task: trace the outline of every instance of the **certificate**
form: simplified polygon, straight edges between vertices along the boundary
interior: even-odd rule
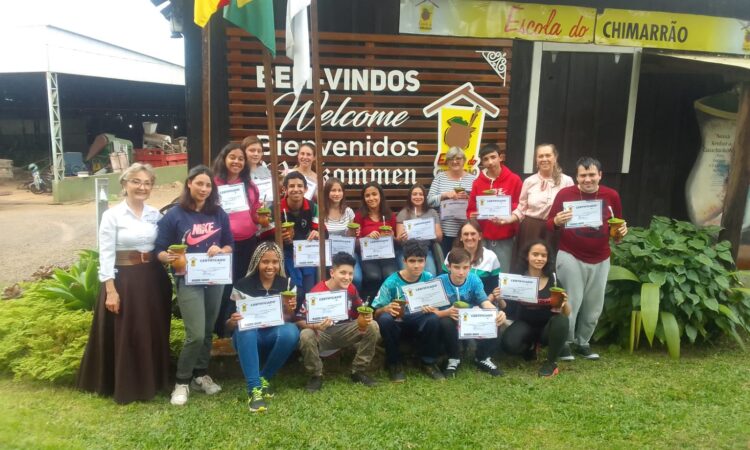
[[[434,279],[426,282],[410,284],[402,287],[402,290],[407,301],[410,313],[420,312],[426,306],[430,306],[438,308],[450,305],[441,280]]]
[[[476,196],[478,219],[490,219],[496,217],[511,217],[511,197],[506,195],[490,195],[484,196]]]
[[[602,214],[602,207],[603,203],[601,199],[596,200],[587,200],[563,202],[563,209],[567,210],[572,209],[573,216],[570,221],[565,224],[565,228],[574,228],[591,227],[596,228],[603,225]]]
[[[293,240],[293,254],[295,267],[318,267],[320,263],[319,240]],[[330,241],[326,241],[324,244],[326,248],[326,265],[330,267],[331,263]]]
[[[430,217],[431,218],[405,220],[403,223],[409,239],[426,240],[431,240],[436,239],[435,226],[434,218]]]
[[[311,201],[317,192],[317,183],[314,182],[307,178],[306,177],[307,183],[307,190],[304,195],[304,198]]]
[[[190,285],[219,284],[232,284],[232,253],[221,253],[209,258],[206,253],[186,253],[187,266],[186,270],[185,284]]]
[[[340,291],[307,293],[305,296],[307,315],[306,319],[307,323],[318,323],[323,321],[327,318],[331,319],[335,322],[348,319],[348,306],[347,291],[344,290]]]
[[[461,200],[445,200],[440,203],[440,218],[444,220],[447,219],[456,219],[465,221],[467,219],[468,199]]]
[[[237,183],[239,184],[225,185],[218,186],[218,192],[222,209],[228,213],[246,211],[250,210],[249,209],[248,201],[244,183]]]
[[[274,200],[272,181],[271,177],[257,180],[253,181],[258,189],[259,193],[259,201],[264,202],[273,202]]]
[[[504,299],[534,304],[538,303],[538,294],[539,278],[505,273],[499,274],[499,286],[501,291],[501,295]]]
[[[326,240],[330,247],[328,248],[330,256],[334,255],[340,252],[344,252],[353,256],[355,255],[355,246],[356,238],[343,236],[332,235]]]
[[[277,326],[285,324],[284,323],[281,295],[258,297],[251,297],[235,289],[233,294],[239,292],[239,298],[236,302],[236,306],[237,312],[241,314],[242,318],[238,323],[238,327],[240,331]]]
[[[496,321],[497,311],[493,309],[487,309],[474,308],[470,309],[459,309],[458,323],[459,339],[486,339],[497,338],[497,330]]]
[[[361,252],[362,260],[388,259],[395,258],[394,245],[392,236],[384,236],[377,239],[364,237],[360,239],[361,245]]]

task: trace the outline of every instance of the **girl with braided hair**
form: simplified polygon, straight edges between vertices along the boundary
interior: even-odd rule
[[[231,302],[231,314],[226,323],[227,332],[231,334],[247,384],[249,397],[248,406],[251,413],[267,410],[266,400],[273,396],[269,381],[283,365],[297,346],[299,338],[299,330],[293,321],[294,311],[297,307],[296,298],[290,297],[285,305],[285,321],[284,325],[240,331],[237,324],[243,316],[236,310],[236,302]],[[275,242],[265,241],[260,243],[251,258],[248,276],[235,283],[232,298],[242,295],[253,297],[260,297],[279,294],[283,291],[297,289],[286,277],[283,262],[283,252]],[[261,357],[266,360],[261,369]]]

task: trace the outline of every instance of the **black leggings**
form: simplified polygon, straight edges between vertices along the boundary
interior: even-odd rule
[[[528,322],[521,320],[516,320],[505,330],[502,336],[502,348],[506,353],[516,355],[522,355],[538,342],[544,345],[548,345],[547,361],[555,362],[566,341],[569,328],[569,318],[561,314],[555,314],[545,323]]]
[[[395,259],[380,259],[378,260],[369,260],[361,262],[363,278],[362,283],[361,297],[365,300],[370,297],[373,301],[384,280],[398,269]]]

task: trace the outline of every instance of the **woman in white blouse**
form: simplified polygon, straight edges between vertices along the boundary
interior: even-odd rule
[[[554,144],[538,144],[535,150],[535,159],[538,172],[524,180],[518,206],[513,212],[513,219],[521,222],[514,246],[514,262],[520,249],[525,249],[532,241],[543,239],[549,243],[552,251],[552,256],[556,255],[557,245],[557,237],[546,229],[546,219],[556,195],[562,188],[574,185],[572,178],[564,174],[557,162],[558,156],[558,151]]]
[[[99,230],[99,278],[102,283],[88,342],[78,375],[77,384],[79,388],[103,395],[112,395],[118,404],[149,400],[160,391],[169,387],[169,339],[172,287],[165,270],[152,254],[157,233],[157,223],[161,216],[158,210],[146,204],[155,181],[155,175],[150,165],[134,163],[119,177],[126,199],[104,213]]]
[[[345,193],[343,183],[337,178],[331,177],[326,182],[324,186],[324,197],[323,202],[326,214],[325,225],[327,236],[343,236],[347,235],[348,225],[354,222],[354,213],[352,209],[346,205]],[[354,254],[356,261],[354,269],[353,281],[356,287],[360,290],[362,279],[362,273],[358,254]],[[359,227],[356,230],[357,237],[359,234]]]

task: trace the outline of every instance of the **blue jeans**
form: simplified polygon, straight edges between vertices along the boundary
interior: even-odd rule
[[[386,364],[390,366],[401,363],[400,344],[402,337],[410,337],[416,340],[419,355],[423,363],[432,364],[437,360],[440,344],[440,322],[438,317],[434,314],[417,313],[413,314],[406,314],[401,322],[397,321],[389,314],[383,313],[376,320],[379,326],[386,353]]]
[[[280,326],[242,331],[235,330],[232,337],[234,346],[237,351],[243,373],[246,379],[249,393],[255,388],[261,387],[260,377],[270,380],[284,364],[292,352],[296,349],[300,335],[298,327],[292,323],[286,323]],[[260,355],[266,356],[265,366],[260,369]]]
[[[305,298],[305,294],[309,292],[316,283],[317,273],[317,268],[313,267],[308,267],[296,268],[294,265],[293,250],[291,247],[284,247],[284,263],[286,271],[293,285],[297,286],[297,304],[301,305]]]

